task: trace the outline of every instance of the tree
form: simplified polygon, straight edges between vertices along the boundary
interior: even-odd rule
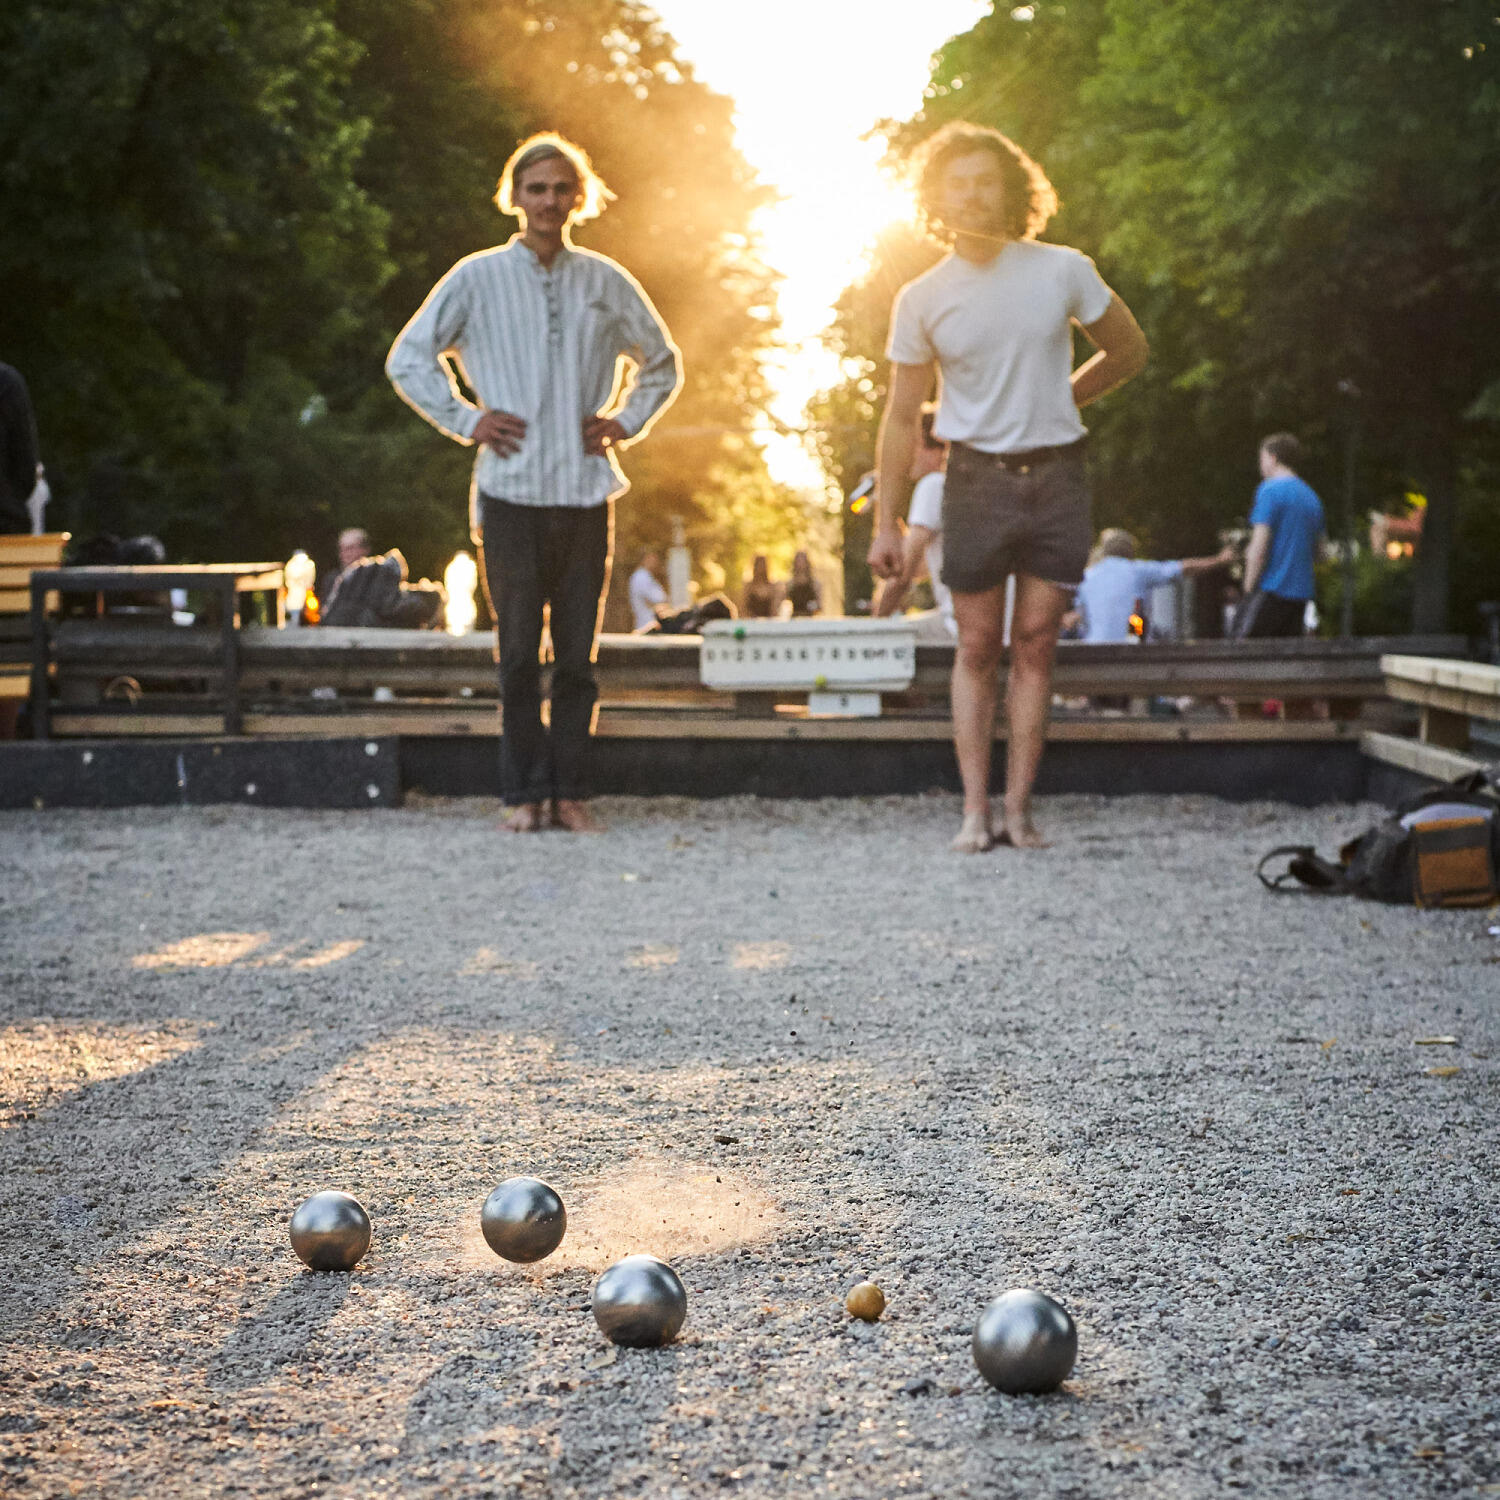
[[[0,155],[8,211],[0,220],[0,354],[25,370],[37,400],[46,459],[72,530],[156,531],[177,558],[278,557],[301,545],[327,556],[340,525],[366,524],[380,545],[401,544],[416,571],[436,572],[467,536],[464,496],[472,454],[425,428],[390,391],[381,367],[392,337],[449,264],[514,232],[490,202],[501,165],[524,134],[554,125],[587,146],[620,199],[579,241],[619,257],[646,285],[684,351],[689,382],[674,409],[629,461],[636,491],[619,512],[619,551],[669,539],[668,515],[682,513],[691,539],[731,572],[767,536],[796,524],[797,499],[771,484],[748,430],[765,394],[759,356],[774,336],[773,279],[755,252],[749,219],[768,195],[734,145],[730,102],[699,84],[651,13],[628,0],[213,0],[186,8],[160,0],[53,0],[0,11],[8,78],[0,103]]]
[[[262,456],[283,442],[308,447],[303,416],[329,368],[359,331],[358,309],[386,276],[382,212],[351,180],[366,125],[342,100],[354,52],[323,6],[299,0],[212,0],[186,8],[160,0],[67,0],[7,11],[0,25],[8,82],[0,102],[0,146],[7,210],[0,225],[0,279],[5,283],[3,342],[7,355],[31,376],[49,468],[71,500],[74,526],[159,531],[189,555],[227,544],[246,556],[285,497],[267,485]]]
[[[1310,440],[1310,477],[1326,496],[1341,492],[1347,385],[1362,391],[1360,491],[1378,497],[1418,489],[1430,497],[1413,620],[1421,630],[1445,626],[1449,540],[1460,486],[1472,485],[1496,452],[1500,394],[1496,306],[1500,100],[1493,6],[1470,0],[1415,6],[1342,0],[1318,8],[1276,0],[1248,9],[1199,0],[1040,0],[1020,11],[995,11],[939,53],[922,111],[892,132],[898,159],[942,121],[961,116],[1005,130],[1045,163],[1065,202],[1048,235],[1086,249],[1137,313],[1154,346],[1147,374],[1089,413],[1099,519],[1131,527],[1158,554],[1207,548],[1216,529],[1246,513],[1258,437],[1288,427]],[[861,336],[871,322],[881,290],[870,280],[850,291],[839,337]]]
[[[1420,5],[1348,0],[1312,7],[1279,0],[1243,12],[1200,0],[1112,0],[1099,71],[1084,90],[1084,104],[1115,119],[1115,155],[1102,192],[1117,219],[1106,246],[1194,293],[1198,307],[1238,335],[1240,361],[1266,387],[1280,386],[1307,411],[1329,413],[1340,381],[1352,379],[1363,393],[1375,461],[1407,469],[1429,500],[1415,583],[1413,627],[1433,631],[1448,624],[1449,566],[1460,469],[1484,438],[1466,418],[1500,377],[1500,308],[1493,294],[1500,272],[1500,38],[1492,3],[1469,0]]]

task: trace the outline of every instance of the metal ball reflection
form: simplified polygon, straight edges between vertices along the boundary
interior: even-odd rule
[[[597,1279],[592,1292],[592,1310],[598,1325],[613,1343],[629,1347],[654,1347],[669,1342],[679,1331],[685,1319],[687,1307],[686,1292],[678,1275],[667,1263],[654,1256],[639,1253],[616,1262]]]
[[[531,1177],[514,1177],[504,1181],[488,1196],[481,1213],[481,1226],[485,1239],[495,1253],[513,1262],[528,1263],[542,1259],[553,1252],[563,1239],[566,1228],[566,1211],[560,1196],[546,1183]]]
[[[1044,1294],[1028,1289],[1011,1289],[992,1301],[982,1313],[973,1333],[973,1356],[981,1374],[991,1385],[1008,1394],[1043,1393],[1056,1390],[1071,1372],[1077,1355],[1077,1330],[1073,1319],[1061,1304]]]
[[[352,1195],[338,1191],[322,1191],[311,1196],[295,1211],[290,1224],[290,1239],[296,1254],[314,1271],[350,1272],[368,1250],[372,1236],[371,1221],[365,1209]]]

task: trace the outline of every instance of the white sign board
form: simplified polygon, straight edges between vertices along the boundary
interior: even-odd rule
[[[773,691],[866,692],[899,691],[910,685],[915,671],[916,630],[902,619],[811,618],[783,620],[735,620],[711,622],[704,627],[701,651],[701,680],[706,687],[720,691]]]

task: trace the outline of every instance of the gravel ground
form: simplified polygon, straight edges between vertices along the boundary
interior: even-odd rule
[[[690,1496],[1212,1495],[1228,1488],[1286,1497],[1500,1493],[1495,1244],[1500,917],[1264,896],[1250,872],[1261,850],[1293,838],[1331,847],[1378,812],[1177,799],[1052,799],[1042,813],[1059,846],[1043,855],[948,856],[956,803],[936,797],[820,803],[613,801],[605,838],[500,836],[493,803],[426,802],[358,816],[234,809],[0,815],[0,1341],[0,1491],[19,1495]],[[1013,1284],[1056,1294],[1079,1321],[1080,1361],[1060,1394],[1010,1399],[986,1388],[970,1361],[968,1335],[986,1299]],[[617,1256],[642,1249],[671,1258],[689,1289],[688,1324],[666,1351],[614,1351],[586,1310],[591,1277]],[[569,1238],[550,1261],[512,1268],[483,1246],[477,1211],[497,1180],[522,1171],[549,1178],[569,1203]],[[307,1193],[334,1185],[359,1195],[375,1219],[373,1250],[352,1276],[304,1273],[285,1238],[288,1215]],[[851,1323],[841,1297],[867,1275],[890,1299],[878,1325]]]

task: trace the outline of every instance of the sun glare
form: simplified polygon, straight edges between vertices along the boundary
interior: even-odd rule
[[[825,482],[805,444],[788,434],[802,427],[809,397],[840,379],[839,359],[823,340],[840,293],[861,272],[877,236],[890,224],[910,219],[914,204],[909,190],[880,168],[885,143],[879,137],[857,140],[840,153],[848,167],[822,189],[803,184],[760,213],[756,223],[767,261],[785,277],[779,297],[785,344],[770,368],[774,397],[771,411],[760,427],[774,477],[799,488],[821,490]],[[814,210],[825,221],[820,232],[811,222]]]
[[[910,190],[881,170],[880,159],[886,147],[880,138],[860,140],[839,153],[846,159],[840,179],[818,190],[809,185],[762,210],[755,221],[768,259],[785,278],[781,296],[782,316],[796,327],[806,327],[826,317],[839,293],[858,274],[877,235],[890,224],[911,218],[913,206]],[[821,232],[814,232],[809,210],[814,203],[824,221]]]
[[[839,377],[838,362],[822,342],[837,296],[859,270],[862,259],[882,228],[911,214],[909,193],[880,170],[885,143],[874,131],[880,119],[906,119],[920,107],[933,53],[987,10],[986,0],[929,0],[919,7],[879,0],[762,0],[753,23],[720,0],[656,0],[654,8],[678,41],[682,55],[707,84],[734,99],[739,148],[781,199],[763,211],[757,223],[766,260],[784,278],[780,296],[784,351],[767,369],[776,397],[760,425],[771,474],[782,482],[821,494],[826,483],[807,446],[795,436],[810,398]]]

